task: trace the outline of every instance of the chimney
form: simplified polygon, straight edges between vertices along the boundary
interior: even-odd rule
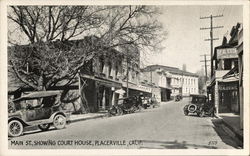
[[[183,64],[182,69],[184,71],[186,71],[186,64]]]

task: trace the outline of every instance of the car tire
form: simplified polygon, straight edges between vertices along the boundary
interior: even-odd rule
[[[118,114],[119,115],[123,115],[123,111],[119,106],[117,110]]]
[[[53,124],[56,129],[61,129],[65,128],[66,124],[66,119],[63,115],[59,114],[55,116],[53,120]]]
[[[109,110],[109,115],[111,116],[115,116],[119,113],[118,112],[117,108],[113,107]]]
[[[188,111],[184,111],[184,114],[187,116],[188,115]]]
[[[195,113],[197,110],[197,106],[194,104],[190,104],[187,109],[190,113]],[[192,107],[193,107],[193,108],[192,109]]]
[[[24,130],[23,125],[20,121],[16,120],[13,120],[9,122],[8,125],[8,135],[12,137],[16,137],[22,135],[23,133],[23,128]]]
[[[199,117],[204,117],[205,115],[205,111],[203,110],[199,113],[198,114]]]
[[[42,125],[38,125],[39,129],[43,130],[41,131],[46,131],[50,128],[50,124],[40,124]]]

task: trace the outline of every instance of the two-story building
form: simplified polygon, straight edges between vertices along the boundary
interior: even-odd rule
[[[153,93],[158,101],[167,101],[171,99],[170,94],[171,96],[171,74],[165,71],[161,68],[155,68],[155,66],[149,66],[143,69],[142,68],[142,73],[141,80],[146,82],[150,84],[156,86],[154,87],[153,88]]]
[[[180,68],[166,66],[160,65],[150,65],[143,69],[143,73],[147,75],[143,78],[146,79],[146,80],[155,84],[161,88],[161,97],[162,101],[171,99],[171,97],[173,97],[178,94],[180,94],[184,96],[188,96],[191,94],[198,94],[199,90],[198,89],[198,75],[197,75],[193,73],[182,70],[178,69]]]
[[[115,48],[101,48],[104,49],[100,52],[96,52],[92,59],[85,63],[84,67],[80,69],[75,79],[79,79],[67,88],[64,87],[64,81],[63,80],[54,87],[48,90],[68,90],[66,97],[70,95],[75,100],[65,105],[65,108],[73,112],[77,112],[81,106],[85,108],[86,112],[92,112],[105,111],[118,102],[118,99],[126,96],[126,92],[128,92],[128,96],[138,95],[142,93],[146,95],[151,95],[151,87],[144,85],[140,85],[140,61],[139,63],[140,54],[138,50],[134,47],[129,47],[123,48],[125,47]],[[9,79],[9,93],[13,99],[13,94],[17,99],[17,96],[21,96],[23,92],[24,85],[18,85],[15,83],[19,83],[18,79]],[[92,36],[79,40],[66,41],[72,43],[79,51],[87,45],[95,46],[95,42],[96,38]],[[14,73],[10,71],[9,74],[12,78]],[[24,91],[32,91],[32,88],[28,88]],[[127,59],[128,54],[131,54],[129,58]],[[26,45],[22,47],[29,47],[29,45]],[[10,53],[12,48],[9,48]],[[50,44],[56,44],[51,42]]]
[[[237,52],[239,28],[242,26],[239,23],[231,29],[230,35],[230,39],[227,43],[227,39],[225,36],[222,43],[222,45],[215,47],[214,52],[214,54],[212,58],[214,62],[214,71],[212,76],[210,85],[208,87],[209,92],[211,101],[214,103],[217,111],[217,115],[219,113],[229,113],[233,112],[235,113],[239,113],[240,109],[239,104],[239,78],[238,57]]]
[[[81,78],[80,91],[83,96],[85,95],[83,102],[86,101],[89,108],[91,112],[104,111],[110,108],[114,104],[118,103],[118,99],[126,96],[130,96],[139,95],[141,92],[145,95],[151,95],[151,88],[148,86],[144,86],[140,84],[140,54],[137,48],[130,45],[125,46],[117,47],[103,52],[92,59],[89,63],[89,67],[85,67],[81,72],[80,77]],[[89,68],[90,70],[85,71]]]

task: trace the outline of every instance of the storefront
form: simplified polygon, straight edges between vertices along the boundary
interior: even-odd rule
[[[98,78],[90,77],[88,77],[84,76],[86,77],[81,77],[81,95],[82,101],[88,107],[90,112],[94,112],[105,111],[107,110],[118,101],[119,96],[121,96],[119,92],[115,92],[118,90],[122,88],[122,87],[121,83],[116,82]]]
[[[165,102],[170,100],[171,99],[170,95],[171,97],[171,89],[169,88],[162,88],[161,86],[161,101]]]
[[[239,113],[239,100],[238,102],[239,96],[238,85],[238,81],[233,81],[235,82],[219,82],[218,86],[219,96],[219,113]]]

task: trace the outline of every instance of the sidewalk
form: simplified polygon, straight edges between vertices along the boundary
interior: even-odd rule
[[[235,134],[235,136],[243,142],[243,131],[240,127],[240,116],[238,115],[233,114],[235,113],[219,113],[218,119],[219,117],[225,125]]]
[[[102,118],[108,115],[107,113],[89,113],[85,114],[74,114],[70,115],[70,119],[69,119],[71,123],[74,122],[85,120],[100,118]]]

